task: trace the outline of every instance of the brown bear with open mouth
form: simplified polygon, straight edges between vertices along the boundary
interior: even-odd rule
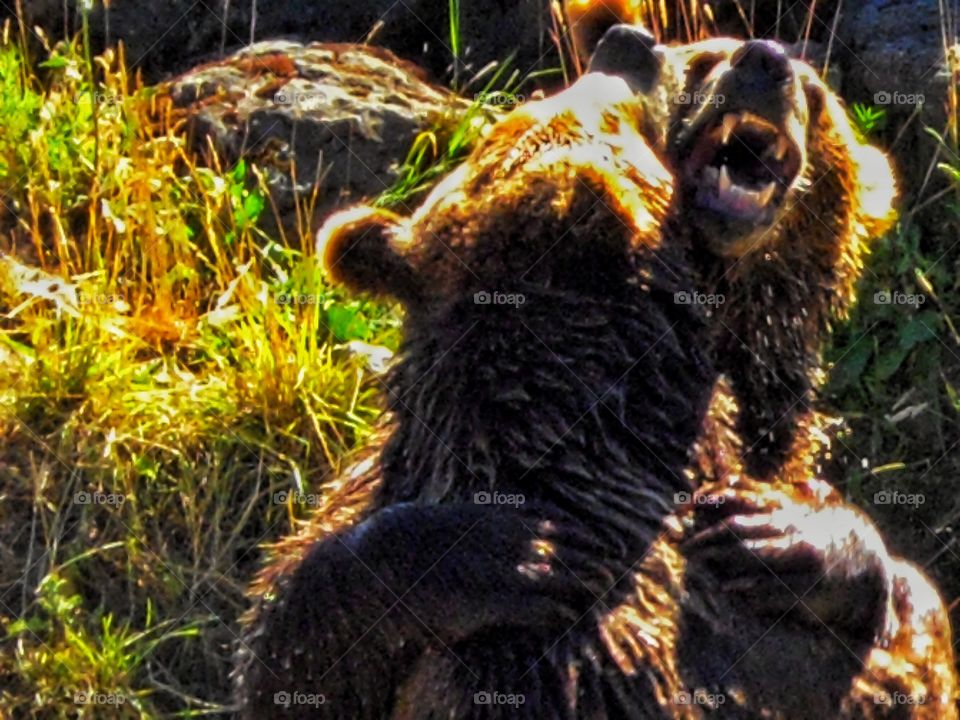
[[[842,316],[852,299],[870,238],[882,233],[891,223],[895,186],[888,158],[857,140],[840,102],[808,65],[788,58],[781,47],[771,42],[715,39],[677,47],[657,46],[641,28],[620,26],[611,30],[598,48],[591,68],[628,77],[645,105],[646,133],[677,175],[670,233],[685,235],[694,249],[698,292],[724,300],[712,309],[713,359],[729,379],[740,410],[733,409],[744,469],[751,478],[801,483],[816,471],[827,437],[828,420],[809,408],[813,392],[822,380],[819,350],[832,317]],[[887,622],[844,704],[843,717],[956,718],[957,679],[948,616],[939,594],[922,572],[906,561],[893,558],[888,565],[892,591]],[[840,502],[836,493],[828,493],[826,502]]]
[[[686,235],[663,233],[671,180],[646,146],[640,131],[657,125],[623,83],[595,73],[551,100],[530,104],[505,119],[460,170],[443,182],[410,220],[372,209],[353,210],[331,221],[323,232],[325,261],[336,276],[357,288],[394,295],[408,305],[407,343],[389,384],[392,419],[369,459],[336,483],[305,534],[285,542],[261,581],[261,601],[248,632],[241,687],[248,717],[698,717],[711,711],[730,718],[836,716],[863,659],[889,619],[889,559],[870,523],[817,482],[801,479],[777,487],[750,480],[741,466],[737,434],[725,423],[736,399],[696,352],[708,336],[697,306],[677,300],[697,282],[684,261]],[[523,512],[468,503],[477,492],[526,497]],[[507,312],[477,296],[498,286],[525,300]],[[614,414],[579,403],[578,376],[595,401],[615,389]],[[671,516],[672,500],[711,480],[715,485]],[[326,701],[297,705],[295,693]]]

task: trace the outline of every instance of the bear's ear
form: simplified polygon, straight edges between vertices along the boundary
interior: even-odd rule
[[[640,25],[617,24],[608,29],[599,42],[590,60],[588,72],[599,72],[623,78],[635,93],[650,93],[659,76],[662,59],[655,53],[656,41],[653,35]]]
[[[421,296],[421,283],[409,260],[409,251],[413,243],[408,223],[401,217],[388,211],[368,206],[360,206],[336,213],[325,222],[317,236],[317,254],[330,278],[355,291],[393,297],[406,304],[417,303]]]
[[[564,8],[569,31],[573,38],[575,50],[585,66],[597,47],[600,40],[611,27],[618,24],[635,24],[641,22],[641,14],[637,0],[566,0]]]
[[[843,148],[853,166],[858,206],[858,218],[867,237],[879,237],[892,226],[897,217],[896,206],[898,191],[895,172],[890,157],[879,149],[865,143],[857,134],[845,107],[836,95],[830,91],[811,68],[802,76],[808,107],[810,125],[828,128],[837,146]]]

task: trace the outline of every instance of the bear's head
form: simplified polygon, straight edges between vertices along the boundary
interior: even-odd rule
[[[318,254],[331,277],[355,290],[397,298],[413,314],[481,293],[519,293],[528,287],[614,298],[643,281],[643,274],[652,264],[646,255],[660,250],[660,228],[671,199],[672,178],[640,134],[642,110],[624,79],[597,74],[585,76],[565,91],[549,99],[531,102],[517,109],[495,125],[468,159],[435,188],[409,217],[368,205],[341,212],[329,219],[318,235]]]
[[[597,47],[590,70],[633,77],[644,105],[645,131],[651,143],[663,151],[667,163],[676,176],[676,213],[689,233],[727,271],[739,276],[774,257],[791,268],[815,270],[817,283],[831,295],[829,305],[842,310],[850,298],[869,239],[883,233],[893,221],[896,184],[888,156],[859,139],[840,101],[808,64],[789,58],[782,46],[770,41],[717,38],[679,46],[650,46],[649,34],[640,27],[618,26],[611,29]]]

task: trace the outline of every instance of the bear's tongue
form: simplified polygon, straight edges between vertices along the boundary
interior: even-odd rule
[[[722,164],[719,170],[713,166],[708,166],[701,172],[701,178],[703,194],[712,210],[727,211],[739,217],[759,217],[769,205],[776,192],[776,182],[772,181],[762,190],[754,191],[747,189],[742,185],[731,181],[727,164]]]
[[[709,209],[739,218],[762,219],[769,216],[774,200],[781,199],[792,182],[798,169],[795,158],[798,153],[791,142],[774,126],[766,121],[746,113],[727,113],[722,116],[696,139],[685,164],[684,179],[697,187],[696,197],[698,204]]]

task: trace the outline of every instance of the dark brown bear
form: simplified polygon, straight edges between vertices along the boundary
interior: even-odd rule
[[[823,502],[824,487],[811,481],[776,490],[725,475],[738,469],[734,434],[724,424],[721,410],[733,400],[695,351],[705,335],[696,307],[675,302],[693,281],[679,256],[684,244],[664,243],[660,231],[671,184],[637,131],[648,124],[624,83],[594,74],[552,100],[527,105],[496,126],[485,144],[407,220],[366,208],[332,220],[324,235],[325,262],[337,277],[354,287],[394,295],[408,305],[407,344],[390,384],[392,415],[377,453],[338,482],[306,533],[283,544],[260,584],[263,602],[251,627],[241,689],[249,717],[697,717],[713,702],[728,717],[803,717],[837,708],[880,627],[888,594],[884,550],[873,529],[850,507]],[[721,480],[733,512],[666,517],[673,499],[701,480],[702,467]],[[523,510],[466,504],[477,491],[527,496]],[[496,288],[526,300],[517,308],[477,307],[475,295]],[[756,619],[781,611],[821,575],[802,608],[771,628]],[[325,695],[323,705],[279,707],[273,701],[296,693]],[[725,582],[758,590],[751,595],[721,590],[713,573],[720,557]],[[678,548],[686,536],[703,562],[687,563]],[[727,529],[757,531],[747,544],[738,542]],[[702,448],[692,468],[688,457],[692,446]],[[482,522],[483,539],[468,532]],[[702,417],[711,397],[715,414]]]
[[[693,246],[699,292],[725,299],[712,311],[713,358],[730,380],[743,412],[734,412],[738,434],[747,450],[741,458],[748,474],[759,479],[803,482],[816,468],[828,436],[829,420],[810,409],[813,391],[821,382],[820,346],[833,316],[843,315],[852,299],[869,241],[891,224],[895,184],[887,157],[858,141],[839,102],[808,65],[788,59],[775,43],[716,39],[674,48],[656,46],[636,28],[612,30],[596,53],[593,69],[636,76],[646,108],[647,134],[663,152],[677,179],[670,233],[685,236]],[[955,718],[957,682],[948,616],[938,592],[915,566],[896,558],[888,565],[893,591],[887,623],[844,705],[844,717]],[[652,58],[635,59],[644,47]],[[825,501],[840,502],[832,492]]]
[[[608,589],[618,597],[617,578],[650,548],[677,493],[693,490],[682,473],[707,405],[714,377],[697,341],[704,331],[696,309],[672,302],[686,273],[683,255],[661,247],[660,229],[670,200],[670,177],[638,133],[631,91],[621,80],[595,74],[551,100],[531,104],[503,119],[466,163],[442,182],[411,219],[366,207],[339,215],[325,229],[324,260],[332,274],[352,287],[395,296],[407,306],[403,358],[388,380],[390,428],[375,460],[375,481],[361,522],[310,544],[296,563],[291,557],[272,583],[246,638],[241,687],[246,717],[383,717],[391,713],[400,685],[425,652],[519,622],[530,656],[581,618]]]

